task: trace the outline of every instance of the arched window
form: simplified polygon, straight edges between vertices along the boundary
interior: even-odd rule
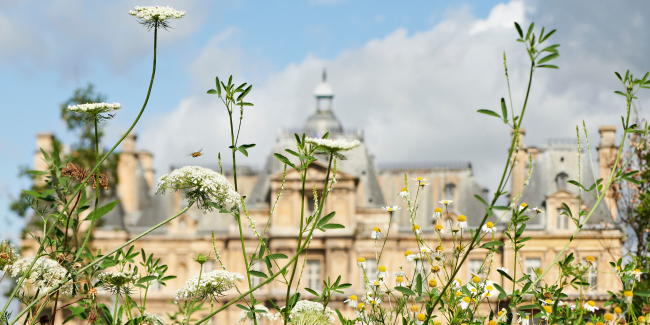
[[[560,172],[556,177],[556,181],[557,189],[558,191],[562,190],[566,190],[566,183],[567,185],[568,175],[564,172]]]
[[[444,189],[445,197],[444,199],[453,199],[454,197],[456,185],[450,182],[451,183],[446,184]]]

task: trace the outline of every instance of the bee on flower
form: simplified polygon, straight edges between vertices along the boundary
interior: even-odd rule
[[[458,218],[458,225],[457,223],[458,228],[463,229],[467,228],[468,226],[468,224],[466,220],[466,216],[462,215],[461,214]]]
[[[443,210],[439,207],[436,207],[432,216],[432,222],[434,222],[434,223],[438,220],[442,218],[443,214]]]
[[[416,235],[420,235],[422,233],[421,229],[419,225],[415,224],[416,225],[413,225],[412,229],[415,233]]]
[[[470,297],[465,296],[465,297],[462,298],[459,303],[461,308],[463,309],[467,309],[469,306],[471,301]]]
[[[444,204],[446,206],[454,202],[452,200],[448,200],[446,199],[444,200],[439,201],[439,204]]]
[[[408,189],[406,188],[402,188],[399,194],[397,195],[403,198],[407,198],[409,196]]]
[[[381,238],[381,231],[379,227],[375,227],[372,229],[371,238],[372,239],[373,239],[377,240]]]
[[[492,222],[488,222],[482,227],[482,231],[486,233],[493,233],[497,231],[497,229]]]
[[[357,296],[356,295],[352,295],[348,298],[350,299],[345,300],[344,303],[347,303],[349,307],[356,308],[357,308],[358,304]]]
[[[365,269],[366,267],[366,259],[363,257],[359,257],[357,261],[357,264],[360,268]]]
[[[397,206],[385,206],[387,207],[382,207],[383,210],[389,212],[394,212],[401,209],[401,207]]]
[[[385,266],[380,266],[378,270],[378,271],[377,275],[378,279],[385,279],[389,278],[389,274]]]
[[[444,233],[444,230],[442,225],[438,224],[439,225],[436,225],[434,229],[435,229],[436,232],[442,234],[440,233]]]
[[[600,308],[596,307],[595,302],[591,300],[590,300],[586,303],[585,303],[583,307],[587,310],[591,312],[594,312]]]
[[[623,299],[627,302],[625,303],[631,304],[633,299],[633,292],[631,291],[624,291],[623,295]]]

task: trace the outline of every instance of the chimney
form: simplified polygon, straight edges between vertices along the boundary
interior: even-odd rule
[[[36,148],[37,146],[36,152],[34,156],[34,170],[44,171],[48,169],[48,164],[42,159],[44,158],[41,149],[50,155],[52,154],[53,150],[53,145],[54,137],[53,133],[38,133],[37,136]],[[34,178],[34,184],[38,186],[45,185],[45,178],[42,176],[38,176]]]
[[[519,150],[515,157],[517,163],[512,172],[511,189],[510,194],[513,199],[519,192],[525,181],[527,173],[527,168],[528,154],[527,149],[524,144],[524,139],[526,130],[522,128],[519,131]],[[514,136],[514,130],[511,131],[511,136]]]
[[[616,126],[599,126],[600,140],[600,144],[597,148],[598,152],[599,170],[599,178],[603,178],[605,183],[609,177],[613,169],[618,149],[615,136]],[[606,193],[605,202],[615,222],[617,218],[617,204],[613,194],[613,189],[609,188]]]
[[[147,182],[149,189],[152,189],[154,185],[154,176],[153,161],[153,157],[151,153],[147,151],[141,150],[137,156],[141,167],[143,171],[144,177]]]
[[[138,166],[138,162],[135,150],[135,145],[136,137],[134,133],[129,133],[122,143],[122,151],[119,156],[117,169],[118,181],[117,192],[125,213],[131,213],[139,210],[138,187],[136,170]]]

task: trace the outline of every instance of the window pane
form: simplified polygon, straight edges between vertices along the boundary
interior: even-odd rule
[[[471,259],[469,263],[468,270],[468,281],[469,283],[472,279],[474,275],[478,276],[482,278],[483,276],[481,270],[481,266],[483,262],[483,260],[479,259]]]
[[[307,271],[307,287],[314,290],[320,290],[321,284],[321,260],[308,260],[306,265]]]
[[[265,264],[262,262],[258,262],[254,264],[253,264],[250,269],[256,271],[264,272],[265,268]],[[263,279],[259,277],[251,276],[251,283],[253,287],[254,287],[260,284],[263,280]]]
[[[528,258],[527,257],[525,266],[526,268],[526,274],[530,275],[532,281],[536,280],[536,276],[535,271],[536,269],[541,268],[541,259],[539,258]]]
[[[566,215],[562,215],[562,214],[564,211],[564,209],[562,208],[558,208],[557,211],[557,218],[556,216],[557,224],[557,228],[560,229],[568,229],[568,218]]]
[[[598,275],[598,260],[596,257],[595,260],[594,264],[589,270],[585,276],[586,281],[589,283],[589,287],[593,287],[597,285]],[[585,258],[584,260],[583,258],[583,263],[587,263]]]

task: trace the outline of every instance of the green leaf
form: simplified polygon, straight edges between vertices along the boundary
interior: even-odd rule
[[[537,63],[538,66],[544,63],[552,60],[557,58],[560,55],[557,53],[553,53],[539,60]]]
[[[504,243],[499,241],[491,241],[481,246],[484,248],[488,248],[496,246],[504,246]]]
[[[523,32],[520,26],[517,22],[514,22],[514,24],[520,37],[523,38]]]
[[[237,149],[247,157],[248,157],[248,154],[246,149],[242,147],[238,147]]]
[[[146,276],[141,278],[140,278],[137,283],[139,284],[155,280],[157,279],[157,276]]]
[[[159,280],[163,282],[166,281],[173,279],[175,279],[178,277],[174,275],[169,275],[171,276],[166,276]]]
[[[504,98],[502,98],[501,101],[502,114],[504,122],[505,123],[507,124],[508,119],[506,103]]]
[[[553,29],[553,30],[549,32],[546,36],[541,39],[540,38],[540,43],[544,42],[546,40],[552,35],[556,32],[556,29]]]
[[[395,290],[400,292],[404,294],[405,295],[409,295],[414,296],[416,295],[415,292],[405,287],[395,287]]]
[[[332,223],[330,224],[326,224],[320,227],[322,229],[342,229],[346,227],[340,224],[336,224]]]
[[[207,94],[218,94],[217,90],[213,89],[211,89],[207,91]]]
[[[252,148],[256,146],[256,144],[244,144],[239,147],[242,147],[246,149]]]
[[[422,279],[422,275],[420,274],[418,274],[416,280],[416,289],[418,296],[421,296],[422,294],[422,285],[423,287]]]
[[[316,296],[320,296],[320,294],[319,294],[315,291],[309,288],[305,288],[306,291]]]
[[[109,212],[119,203],[119,200],[116,200],[103,206],[98,209],[93,210],[88,216],[85,220],[97,220],[108,213]]]
[[[49,175],[49,172],[45,171],[32,170],[28,170],[27,173],[38,176],[42,176]]]
[[[217,89],[217,93],[220,98],[221,96],[221,82],[220,82],[218,77],[216,77],[215,80]]]
[[[555,65],[551,65],[545,64],[547,65],[539,65],[536,67],[540,68],[544,68],[559,69],[559,67]]]
[[[474,195],[474,197],[482,203],[487,206],[489,206],[485,201],[484,199],[477,195]]]
[[[272,259],[287,259],[288,257],[287,255],[279,253],[274,253],[276,254],[270,254],[268,257]]]
[[[237,307],[245,311],[249,311],[251,310],[247,307],[240,304],[236,304]]]
[[[497,113],[491,110],[483,109],[478,109],[477,112],[488,115],[496,117],[500,119],[502,119],[502,117]]]
[[[286,164],[294,168],[295,169],[297,169],[295,165],[289,161],[289,159],[282,155],[277,153],[274,153],[274,156],[278,159],[285,164]]]
[[[615,74],[622,83],[623,80],[621,76],[618,72],[615,72]]]
[[[582,190],[588,191],[587,188],[586,188],[581,184],[576,181],[572,180],[569,180],[566,182],[574,185],[578,187],[584,189]]]
[[[253,270],[249,270],[249,272],[248,273],[253,276],[264,278],[268,278],[268,277],[265,273],[258,271]]]
[[[335,216],[335,212],[332,212],[328,214],[319,221],[318,228],[319,228],[326,224]]]
[[[526,41],[527,40],[529,39],[534,27],[534,21],[529,27],[526,37]]]
[[[341,284],[337,286],[337,289],[345,289],[351,287],[351,284],[349,283],[343,283],[345,284]]]
[[[640,290],[636,289],[634,290],[633,291],[634,295],[642,297],[650,297],[650,290]]]

